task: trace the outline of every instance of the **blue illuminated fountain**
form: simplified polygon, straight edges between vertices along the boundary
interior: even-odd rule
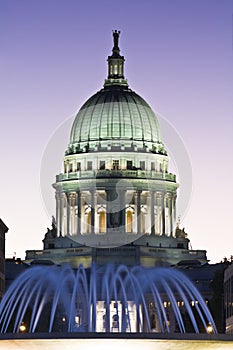
[[[30,268],[11,284],[0,305],[0,333],[16,333],[21,331],[22,324],[28,333],[43,332],[159,332],[163,333],[178,332],[183,333],[187,332],[187,323],[196,334],[211,325],[214,333],[217,333],[212,317],[205,302],[193,284],[185,275],[173,269],[163,268],[148,269],[140,267],[129,268],[123,265],[116,267],[110,264],[104,267],[97,267],[94,263],[90,269],[86,269],[81,265],[75,270],[68,265],[61,266],[37,266]]]

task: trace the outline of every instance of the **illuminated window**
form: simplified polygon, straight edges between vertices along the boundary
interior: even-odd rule
[[[119,73],[121,76],[123,72],[122,71],[122,64],[120,64],[119,67]]]
[[[81,316],[77,315],[75,317],[75,323],[78,327],[80,324],[80,317]]]
[[[114,66],[114,74],[117,75],[118,73],[118,67],[116,63]]]
[[[112,328],[118,328],[119,326],[119,317],[116,313],[114,316],[113,314],[112,321]]]
[[[133,230],[132,213],[129,209],[126,214],[126,232],[128,233],[132,233]]]
[[[87,214],[87,233],[91,233],[91,212],[90,210]]]
[[[114,170],[118,170],[119,168],[119,160],[113,160],[113,168]]]
[[[140,219],[141,223],[141,233],[145,233],[145,215],[142,211],[140,214],[140,217],[141,221]]]
[[[99,214],[99,232],[102,233],[106,233],[106,212],[102,211]]]

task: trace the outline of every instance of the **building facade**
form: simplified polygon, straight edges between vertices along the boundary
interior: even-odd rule
[[[4,294],[5,290],[5,235],[8,231],[8,228],[0,218],[0,300],[1,300]]]
[[[232,264],[225,270],[224,279],[224,300],[225,308],[226,326],[226,333],[231,334],[233,334],[233,264]]]
[[[112,55],[108,57],[108,76],[102,89],[88,99],[80,109],[73,123],[68,147],[64,157],[64,172],[56,176],[56,181],[53,185],[56,193],[56,219],[53,219],[52,228],[45,234],[43,251],[26,251],[26,260],[49,259],[56,263],[68,262],[75,267],[81,263],[88,268],[93,261],[99,264],[105,264],[109,262],[124,263],[129,266],[138,265],[151,267],[161,265],[168,266],[176,264],[182,260],[197,260],[203,263],[207,261],[205,250],[189,250],[189,240],[186,233],[177,226],[176,217],[176,202],[178,185],[175,174],[169,172],[169,158],[161,137],[159,124],[155,113],[143,98],[130,89],[127,81],[124,76],[124,57],[120,55],[118,31],[113,31],[113,44]]]
[[[27,250],[25,262],[14,260],[7,262],[9,284],[30,265],[61,265],[57,269],[63,271],[67,266],[70,274],[81,271],[79,276],[85,274],[86,286],[93,286],[91,271],[98,270],[96,278],[100,283],[105,270],[123,268],[121,279],[133,270],[128,267],[173,267],[168,271],[181,270],[191,280],[203,296],[203,303],[213,314],[218,331],[222,332],[224,328],[223,300],[221,288],[224,268],[221,264],[209,265],[207,259],[205,250],[191,250],[186,231],[178,226],[176,216],[176,203],[179,185],[176,180],[176,175],[169,172],[169,158],[161,136],[157,117],[147,102],[130,88],[124,74],[124,57],[120,55],[118,31],[114,31],[112,55],[108,57],[108,75],[102,89],[88,99],[79,110],[73,123],[68,147],[65,153],[63,173],[57,175],[54,185],[56,202],[56,216],[52,221],[52,227],[45,233],[42,250]],[[213,332],[213,324],[205,322],[197,315],[200,310],[196,294],[191,293],[187,296],[175,287],[174,282],[171,291],[175,290],[172,298],[165,288],[157,299],[153,293],[147,291],[143,303],[136,303],[132,292],[133,288],[127,288],[130,294],[128,301],[118,298],[110,298],[107,302],[97,287],[96,298],[89,311],[84,312],[82,300],[75,305],[75,327],[85,332],[88,316],[92,315],[96,331],[130,331],[129,327],[122,322],[126,308],[128,317],[132,322],[131,331],[135,332],[146,331],[163,332],[169,329],[173,332],[181,331],[183,326],[178,324],[176,314],[180,315],[188,332],[193,332],[195,327],[190,321],[190,314],[199,320],[197,325],[201,332]],[[67,318],[59,312],[57,331],[67,329]],[[232,323],[228,292],[227,297],[228,331]],[[85,300],[86,294],[82,289],[78,297]],[[228,274],[225,290],[230,291]],[[62,290],[68,279],[64,278],[62,282],[63,286],[58,290]],[[40,330],[45,330],[43,321]]]

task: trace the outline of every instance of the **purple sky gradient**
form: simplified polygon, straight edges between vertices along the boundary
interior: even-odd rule
[[[10,229],[6,238],[6,257],[12,257],[14,253],[23,258],[26,249],[41,249],[43,236],[51,222],[43,206],[40,191],[40,168],[44,150],[55,129],[78,110],[87,98],[100,89],[107,74],[107,56],[111,53],[112,43],[111,30],[121,29],[120,46],[122,55],[126,57],[125,74],[131,88],[145,98],[154,110],[159,112],[176,128],[188,151],[193,168],[193,194],[189,209],[182,223],[189,235],[193,249],[206,249],[210,262],[216,262],[233,254],[233,234],[232,230],[233,190],[232,182],[233,166],[232,63],[232,0],[128,0],[113,2],[101,0],[67,0],[1,0],[0,5],[0,61],[1,165],[1,184],[0,216]],[[54,202],[53,191],[50,202]],[[62,163],[63,153],[59,155]],[[59,173],[60,164],[56,167]]]

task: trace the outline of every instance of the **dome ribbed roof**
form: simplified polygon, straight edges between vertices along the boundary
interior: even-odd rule
[[[145,141],[155,143],[161,143],[161,139],[159,127],[157,119],[154,113],[145,100],[130,89],[120,86],[114,85],[116,86],[106,87],[95,94],[87,100],[81,108],[76,117],[72,127],[70,141],[71,144],[76,144],[82,142],[86,142],[102,140],[127,139],[138,141]]]
[[[68,153],[85,152],[94,147],[101,147],[105,144],[114,144],[117,139],[119,144],[123,145],[131,142],[132,145],[136,143],[140,147],[146,147],[150,150],[162,152],[166,152],[162,143],[158,121],[153,111],[144,99],[130,89],[127,82],[124,77],[124,57],[120,55],[120,50],[118,44],[120,31],[113,31],[114,45],[112,51],[112,55],[108,57],[108,77],[105,81],[104,88],[88,99],[81,108],[76,117],[71,130],[70,143]]]

